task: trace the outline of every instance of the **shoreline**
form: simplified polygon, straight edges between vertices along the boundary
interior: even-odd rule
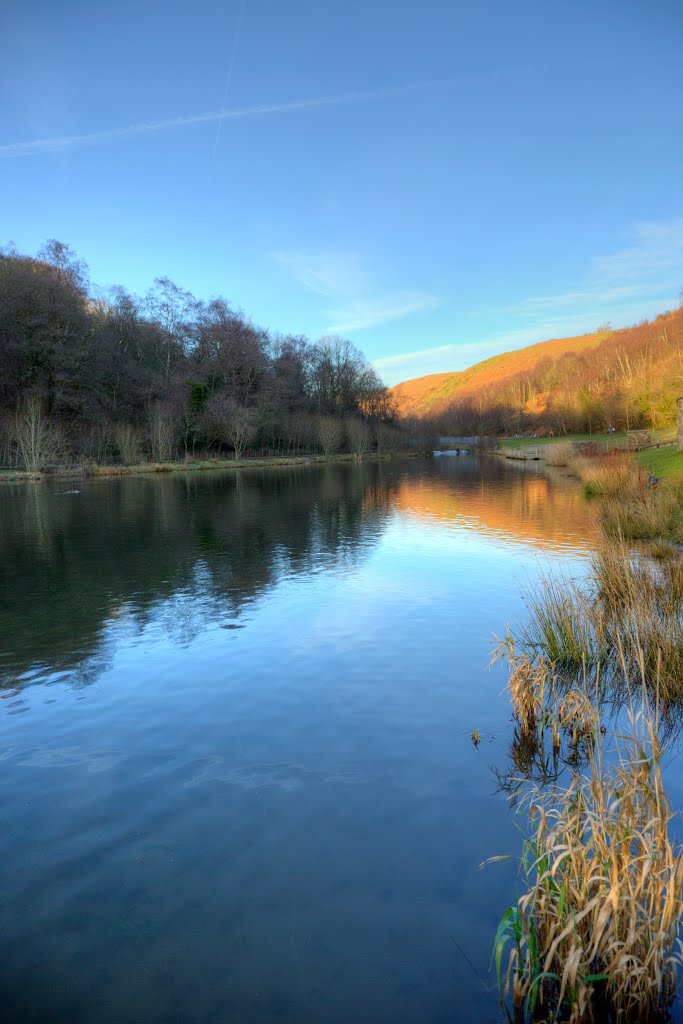
[[[216,459],[176,460],[160,463],[144,463],[128,466],[114,464],[108,465],[85,464],[80,466],[58,468],[48,471],[39,471],[0,469],[0,483],[34,483],[61,479],[82,480],[94,478],[109,478],[182,473],[253,469],[287,468],[295,466],[307,466],[380,461],[420,457],[426,453],[409,451],[398,451],[389,453],[369,453],[359,456],[352,453],[329,455],[268,456],[245,459]]]

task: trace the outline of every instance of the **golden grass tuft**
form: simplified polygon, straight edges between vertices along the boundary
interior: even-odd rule
[[[625,493],[614,495],[604,501],[601,507],[601,512],[604,532],[609,536],[636,539],[664,538],[668,537],[680,541],[683,537],[682,520],[683,498],[683,481],[673,479],[659,482],[656,486],[644,485],[638,488],[633,488]]]
[[[609,537],[637,539],[659,539],[668,538],[678,541],[683,541],[683,476],[675,476],[663,481],[653,483],[648,472],[629,453],[615,451],[593,455],[575,455],[568,462],[569,469],[582,480],[587,497],[599,499],[599,509],[603,531]]]
[[[571,441],[561,441],[547,444],[544,448],[545,462],[546,466],[557,466],[559,467],[568,466],[574,457],[574,449]]]
[[[515,650],[515,640],[509,631],[506,638],[498,644],[493,653],[492,663],[502,658],[507,659],[510,669],[510,675],[507,686],[510,693],[514,715],[523,736],[535,735],[543,719],[550,674],[545,658],[533,659],[525,652],[518,655]]]
[[[683,688],[683,557],[669,544],[634,552],[621,537],[602,541],[579,582],[551,572],[527,598],[529,617],[523,629],[506,637],[493,656],[507,658],[510,668],[509,687],[516,723],[514,745],[518,767],[554,788],[533,787],[529,796],[532,830],[522,859],[526,888],[516,905],[506,911],[496,937],[496,965],[503,995],[512,994],[520,1020],[654,1021],[662,1018],[673,997],[683,956],[679,935],[683,913],[683,850],[670,836],[672,813],[663,782],[661,732],[679,728]],[[600,704],[631,705],[636,691],[642,698],[642,711],[630,714],[628,735],[616,737],[616,750],[605,756]],[[572,767],[573,777],[566,789],[555,785],[562,765]],[[553,756],[549,759],[544,748],[544,730],[552,729]],[[558,757],[562,734],[569,745],[567,760]],[[521,779],[508,789],[516,797]],[[507,950],[507,967],[502,972],[502,959]]]
[[[605,540],[594,553],[584,578],[579,582],[560,573],[550,573],[540,579],[535,591],[525,596],[529,614],[525,625],[505,642],[511,672],[510,683],[513,705],[518,705],[525,681],[528,687],[538,671],[554,679],[551,695],[561,695],[568,689],[577,687],[592,694],[599,688],[601,694],[608,685],[617,690],[640,688],[642,678],[650,691],[656,681],[657,692],[666,704],[683,698],[683,557],[677,553],[654,561],[644,553],[631,551],[623,540]]]
[[[609,497],[615,495],[623,496],[632,492],[638,492],[648,485],[648,473],[637,464],[632,456],[624,452],[615,451],[590,456],[586,455],[575,455],[568,464],[570,469],[582,480],[587,497]]]
[[[528,1019],[541,1020],[654,1020],[665,1011],[675,993],[678,971],[683,962],[682,948],[678,938],[683,911],[683,852],[668,833],[672,814],[661,775],[662,750],[653,721],[643,714],[632,719],[632,735],[620,738],[617,763],[605,768],[601,740],[592,751],[587,771],[576,774],[567,788],[544,792],[536,787],[531,798],[531,814],[535,829],[524,850],[523,865],[527,888],[516,904],[507,910],[497,932],[495,948],[496,966],[503,996],[512,992],[515,1005]],[[510,948],[506,972],[502,974],[502,957]]]
[[[595,704],[586,691],[586,678],[569,682],[556,672],[554,664],[544,655],[532,655],[526,650],[516,652],[514,638],[509,631],[506,637],[493,651],[493,662],[503,658],[508,662],[510,673],[507,686],[517,727],[516,742],[533,757],[543,750],[546,730],[551,732],[554,753],[560,752],[562,733],[566,736],[575,756],[581,743],[593,741],[598,727],[598,714]]]
[[[565,692],[558,704],[557,717],[559,725],[570,737],[570,742],[576,747],[583,739],[594,739],[600,727],[598,710],[593,702],[583,690],[573,688]]]

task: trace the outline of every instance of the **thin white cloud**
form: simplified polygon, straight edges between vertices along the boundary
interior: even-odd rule
[[[510,308],[510,312],[528,319],[533,319],[545,313],[554,312],[563,323],[573,319],[585,322],[588,317],[612,319],[618,315],[622,318],[627,309],[632,309],[641,301],[671,301],[683,284],[683,218],[677,218],[670,221],[641,223],[631,227],[631,243],[607,255],[594,258],[583,279],[577,287],[563,293],[531,297]]]
[[[378,299],[373,303],[365,303],[343,310],[330,310],[333,319],[338,318],[338,321],[329,325],[327,331],[331,333],[345,333],[376,326],[410,316],[443,305],[442,300],[435,296],[411,292],[397,292],[388,299]]]
[[[119,128],[106,129],[76,135],[48,137],[30,141],[0,144],[0,159],[9,159],[25,156],[46,154],[70,149],[112,144],[134,138],[197,125],[263,116],[392,99],[447,87],[451,83],[447,81],[433,81],[362,92],[350,92],[336,96],[329,96],[291,102],[267,104],[209,112],[134,124]]]
[[[358,257],[353,254],[329,249],[315,250],[304,250],[281,251],[273,253],[273,258],[285,267],[298,283],[315,293],[325,298],[332,299],[338,296],[351,296],[360,294],[367,289],[370,273],[363,266]]]
[[[610,282],[639,282],[650,279],[653,283],[669,281],[677,275],[675,283],[681,284],[680,276],[683,272],[683,217],[669,221],[639,223],[631,231],[633,238],[632,244],[607,256],[593,260],[593,275],[601,281]]]
[[[289,252],[275,252],[272,257],[285,267],[298,283],[328,301],[319,314],[325,322],[325,333],[350,333],[398,320],[443,305],[443,300],[436,296],[419,291],[403,289],[388,291],[378,285],[374,274],[359,257],[354,254],[332,250],[298,250]]]
[[[462,356],[478,353],[483,346],[477,344],[466,344],[462,345],[452,344],[446,344],[383,357],[374,360],[373,365],[379,369],[391,369],[402,366],[407,363],[419,359],[429,359],[444,357],[458,359]]]
[[[584,276],[575,286],[563,293],[532,296],[500,311],[523,323],[519,328],[482,341],[437,346],[380,358],[373,363],[389,384],[423,375],[461,370],[490,356],[550,339],[588,333],[607,320],[623,326],[657,314],[677,304],[679,292],[683,284],[683,217],[668,221],[635,224],[629,231],[629,243],[610,254],[592,259]]]
[[[463,83],[498,82],[524,75],[542,74],[551,69],[556,74],[558,66],[535,65],[482,69],[477,72],[468,72],[446,78],[364,91],[352,91],[339,95],[280,103],[265,104],[233,109],[223,109],[191,115],[133,124],[118,128],[103,129],[85,133],[0,144],[0,159],[46,154],[70,149],[112,144],[136,137],[150,135],[175,129],[215,122],[221,123],[228,120],[387,100],[447,89]],[[244,12],[244,2],[238,20],[232,55],[228,66],[224,96],[228,93]],[[597,69],[608,65],[601,62],[593,66]]]
[[[373,364],[386,384],[392,386],[397,383],[426,375],[461,371],[502,352],[532,343],[543,338],[530,338],[528,333],[519,331],[507,334],[487,341],[459,344],[455,343],[431,347],[376,359]]]

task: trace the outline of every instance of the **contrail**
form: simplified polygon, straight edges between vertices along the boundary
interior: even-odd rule
[[[276,114],[302,111],[396,98],[449,86],[451,81],[433,81],[365,92],[351,92],[336,96],[215,111],[186,116],[129,125],[125,127],[108,129],[78,135],[49,137],[26,142],[9,143],[0,145],[0,159],[5,159],[56,152],[74,148],[94,146],[114,143],[138,136],[143,136],[195,125]]]
[[[246,0],[241,0],[241,4],[238,15],[230,58],[226,74],[221,111],[225,110],[228,99],[236,57],[246,5]],[[217,150],[220,140],[223,119],[219,119],[217,124],[210,164],[214,162]]]

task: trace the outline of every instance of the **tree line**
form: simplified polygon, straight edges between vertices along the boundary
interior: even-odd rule
[[[441,434],[462,435],[510,435],[534,431],[543,433],[602,432],[611,426],[617,429],[658,429],[676,424],[676,399],[683,394],[683,307],[630,328],[613,331],[608,323],[597,329],[597,344],[593,347],[539,359],[533,368],[512,374],[504,379],[453,398],[447,409],[419,424],[423,431],[426,426]]]
[[[116,285],[103,296],[91,294],[86,264],[66,245],[53,239],[33,258],[10,247],[0,250],[0,462],[35,469],[62,463],[133,464],[146,460],[160,462],[207,453],[217,455],[324,453],[381,451],[401,444],[390,393],[361,352],[349,340],[334,335],[312,342],[304,336],[282,335],[262,329],[221,296],[204,302],[165,277],[157,278],[144,296],[138,297]]]

